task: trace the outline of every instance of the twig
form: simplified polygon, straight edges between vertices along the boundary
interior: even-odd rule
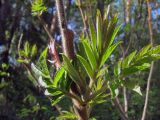
[[[52,35],[52,34],[47,26],[47,25],[41,17],[42,16],[38,16],[38,18],[43,26],[44,29],[49,37],[51,41],[54,41],[54,39]]]

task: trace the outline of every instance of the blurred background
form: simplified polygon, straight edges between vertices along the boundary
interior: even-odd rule
[[[0,120],[54,120],[58,113],[45,96],[40,89],[39,86],[36,86],[28,75],[24,66],[17,62],[18,54],[18,46],[21,38],[21,48],[27,40],[31,44],[37,44],[37,54],[33,60],[34,63],[39,56],[41,51],[48,46],[48,37],[41,23],[38,18],[32,15],[31,8],[31,4],[32,0],[0,0]],[[123,50],[129,48],[126,54],[136,50],[140,50],[144,46],[150,43],[150,36],[148,24],[148,9],[146,0],[82,0],[82,9],[87,17],[86,19],[91,19],[95,20],[96,13],[96,9],[100,9],[103,16],[108,5],[110,5],[110,14],[111,18],[115,14],[119,14],[119,24],[123,24],[116,39],[124,41],[121,47],[118,48],[114,55],[112,55],[108,64],[113,64],[123,56]],[[128,114],[131,120],[138,120],[141,118],[144,104],[148,76],[149,74],[149,70],[129,77],[129,79],[133,79],[140,84],[143,96],[141,96],[129,90],[127,91],[128,107]],[[154,63],[154,71],[151,80],[151,86],[149,94],[149,102],[147,112],[146,120],[159,120],[160,118],[160,60]],[[76,3],[76,0],[64,0],[66,19],[67,19],[68,27],[74,31],[74,41],[77,42],[81,34],[84,30],[83,22],[80,11]],[[112,103],[110,99],[105,103],[95,106],[91,115],[93,117],[98,120],[120,120],[120,116],[117,110]],[[42,15],[43,19],[47,24],[56,40],[60,43],[61,37],[59,32],[56,14],[55,1],[53,0],[45,0],[47,11]],[[160,0],[150,0],[151,14],[151,20],[153,36],[153,41],[154,45],[160,45]],[[63,100],[60,105],[65,109],[68,109],[67,103],[71,101]],[[120,93],[120,100],[123,101],[123,97]]]

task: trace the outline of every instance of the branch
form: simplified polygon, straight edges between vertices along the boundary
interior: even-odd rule
[[[121,118],[124,120],[128,120],[128,117],[127,117],[123,108],[121,104],[120,103],[119,99],[117,97],[113,100],[114,104],[120,113]]]
[[[61,0],[55,0],[56,4],[57,14],[59,25],[60,30],[62,38],[62,42],[63,50],[64,53],[68,58],[73,59],[75,56],[74,52],[73,41],[74,35],[72,31],[67,28],[66,20],[65,17],[64,10],[63,1]]]
[[[145,120],[146,114],[148,103],[149,93],[151,80],[153,72],[154,66],[154,62],[152,62],[151,66],[150,71],[147,82],[146,94],[145,98],[145,102],[144,106],[141,120]],[[149,0],[145,1],[147,2],[148,12],[148,26],[149,28],[150,42],[153,47],[153,38],[152,23],[152,15],[151,14],[152,10],[151,9]]]

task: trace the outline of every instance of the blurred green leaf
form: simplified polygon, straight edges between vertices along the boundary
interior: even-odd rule
[[[142,71],[150,67],[150,64],[149,63],[145,63],[140,66],[131,66],[127,68],[124,68],[122,71],[123,76],[127,76],[135,73],[139,71]]]
[[[78,118],[75,113],[67,111],[62,111],[62,114],[57,117],[59,119],[65,119],[74,120]]]
[[[97,39],[96,32],[94,26],[94,25],[91,21],[91,19],[89,22],[90,34],[92,42],[92,47],[94,51],[97,51],[97,45],[96,42],[97,44]]]
[[[47,7],[45,5],[43,0],[34,0],[32,4],[32,15],[34,16],[42,14],[42,12],[43,12],[47,11]]]
[[[55,99],[51,101],[52,106],[54,106],[60,102],[64,97],[64,95],[60,95],[62,96],[59,96]]]
[[[25,43],[24,48],[24,52],[26,57],[29,57],[30,49],[30,45],[28,41],[26,42]]]
[[[135,51],[133,52],[126,57],[123,61],[122,64],[122,68],[125,68],[129,67],[129,66],[131,62],[135,56],[137,52],[138,51]]]
[[[35,56],[35,55],[37,52],[37,46],[35,45],[33,45],[31,51],[31,57]]]
[[[114,74],[117,78],[120,74],[121,72],[121,62],[123,61],[119,61],[117,65],[116,63],[116,66],[114,68]]]

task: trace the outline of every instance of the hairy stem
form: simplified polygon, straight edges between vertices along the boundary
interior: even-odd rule
[[[56,4],[57,14],[59,24],[60,32],[62,37],[62,41],[63,51],[66,56],[70,59],[73,60],[75,57],[74,49],[73,45],[73,41],[74,35],[72,31],[67,28],[65,16],[64,11],[63,1],[61,0],[55,0]],[[80,94],[78,91],[77,85],[73,82],[72,82],[70,90],[70,94],[67,95],[72,99],[73,107],[75,112],[78,117],[78,120],[88,120],[89,116],[88,118],[88,108],[87,104],[82,104]],[[72,96],[72,97],[70,96],[71,94]],[[74,97],[76,98],[71,98]]]

